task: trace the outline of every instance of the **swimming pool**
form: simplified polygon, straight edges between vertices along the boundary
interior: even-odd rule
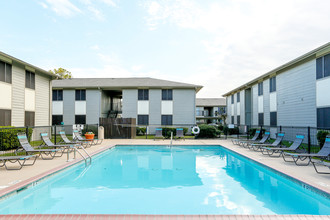
[[[145,214],[317,214],[330,214],[330,200],[274,172],[220,146],[176,146],[171,148],[164,146],[117,146],[95,157],[91,166],[86,168],[82,163],[36,183],[12,196],[8,196],[0,201],[0,214]]]

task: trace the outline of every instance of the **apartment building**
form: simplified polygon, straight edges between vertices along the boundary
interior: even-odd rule
[[[71,78],[73,79],[57,80],[53,80],[53,109],[52,114],[53,120],[53,124],[59,124],[62,122],[65,124],[94,124],[99,123],[99,118],[115,118],[119,117],[126,118],[136,118],[138,125],[149,125],[149,127],[163,125],[191,125],[195,124],[195,106],[196,94],[203,86],[150,78]]]
[[[25,126],[49,126],[51,123],[51,98],[52,86],[51,81],[55,78],[54,74],[11,56],[0,51],[0,92],[1,96],[0,101],[0,126],[14,126],[18,127]]]
[[[209,124],[211,123],[218,124],[222,123],[223,118],[222,116],[226,114],[226,99],[224,98],[197,98],[196,101],[196,123],[199,124]]]
[[[330,43],[326,44],[307,53],[266,73],[255,79],[230,91],[223,95],[227,100],[228,117],[227,122],[232,124],[245,125],[263,125],[276,127],[277,126],[306,126],[322,128],[330,128],[330,100],[329,96],[330,92]]]

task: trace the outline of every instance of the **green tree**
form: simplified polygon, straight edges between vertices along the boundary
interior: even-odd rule
[[[67,78],[72,78],[72,76],[71,72],[63,68],[57,68],[59,69],[50,70],[48,71],[58,76],[58,78],[69,79]]]

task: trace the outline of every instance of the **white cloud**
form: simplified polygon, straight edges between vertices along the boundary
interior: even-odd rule
[[[133,67],[132,65],[132,69],[131,67],[132,71],[138,72],[136,71],[140,71],[143,67],[143,65],[134,65]]]
[[[95,50],[99,50],[100,49],[98,45],[97,44],[92,46],[91,45],[90,49]]]
[[[56,14],[60,16],[69,17],[77,13],[81,13],[81,10],[78,8],[68,0],[46,0],[46,1],[49,5],[49,6]]]
[[[104,15],[101,11],[97,9],[93,6],[89,6],[87,7],[89,11],[90,12],[91,12],[94,18],[98,20],[103,21],[105,20],[105,16]]]
[[[217,97],[301,55],[329,41],[330,35],[328,28],[330,1],[322,0],[317,2],[310,0],[234,0],[213,1],[181,0],[146,0],[143,5],[146,10],[147,15],[145,19],[150,30],[161,28],[165,24],[174,25],[182,29],[192,30],[207,36],[200,41],[208,55],[209,62],[201,66],[186,80],[204,85],[198,96]]]
[[[111,0],[102,0],[100,1],[112,7],[116,7],[117,5],[115,1]]]
[[[48,7],[47,4],[46,4],[43,2],[37,2],[45,9],[49,8]]]

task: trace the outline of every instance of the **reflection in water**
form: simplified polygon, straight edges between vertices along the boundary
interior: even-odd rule
[[[0,202],[0,214],[19,213],[80,213],[155,214],[301,214],[329,214],[329,202],[323,198],[307,191],[285,179],[281,178],[261,167],[257,167],[250,162],[229,152],[220,147],[213,146],[175,147],[129,147],[118,147],[95,158],[92,165],[87,169],[82,165],[77,168],[73,168],[40,182],[35,186],[23,191]]]

